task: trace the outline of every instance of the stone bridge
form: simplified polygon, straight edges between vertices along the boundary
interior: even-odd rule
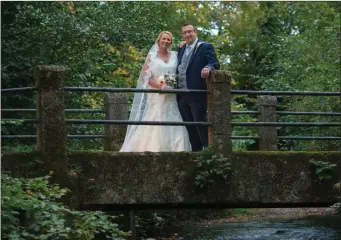
[[[206,207],[295,207],[328,206],[338,201],[339,194],[332,186],[341,179],[341,164],[339,152],[285,152],[264,150],[276,150],[276,126],[260,127],[264,137],[260,144],[261,151],[233,152],[231,136],[231,93],[230,78],[226,72],[218,71],[210,76],[208,84],[208,97],[210,129],[210,142],[213,149],[197,153],[120,153],[112,151],[96,152],[71,152],[67,150],[67,138],[64,101],[64,90],[63,85],[66,69],[54,66],[38,66],[35,73],[37,92],[37,140],[38,152],[2,152],[2,170],[10,171],[16,176],[35,176],[54,172],[52,180],[64,186],[72,189],[72,206],[108,205],[119,208],[145,208],[178,206],[193,207],[199,206]],[[320,180],[316,172],[317,167],[311,160],[337,164],[336,167],[327,172],[331,178]],[[277,107],[270,97],[271,104],[263,103],[260,112],[268,113]],[[221,163],[214,162],[207,164],[215,153],[220,159],[223,155],[227,159]],[[195,180],[204,175],[209,182],[200,187],[196,184]],[[223,167],[224,162],[230,167],[222,174],[214,174]],[[196,161],[200,158],[207,167],[201,168]]]

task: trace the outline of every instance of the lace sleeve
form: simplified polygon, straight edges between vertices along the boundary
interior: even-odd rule
[[[148,54],[147,58],[146,59],[145,64],[143,66],[141,76],[141,80],[144,88],[146,88],[148,85],[149,79],[150,79],[152,75],[151,64],[151,58],[152,58],[151,54]]]

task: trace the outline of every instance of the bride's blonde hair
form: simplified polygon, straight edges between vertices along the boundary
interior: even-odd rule
[[[160,40],[162,35],[165,34],[169,35],[171,38],[171,44],[173,44],[173,36],[171,32],[167,31],[164,31],[160,32],[160,33],[157,38],[157,42],[158,44]]]

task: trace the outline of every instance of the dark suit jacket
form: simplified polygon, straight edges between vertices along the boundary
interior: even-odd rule
[[[201,71],[204,67],[208,67],[212,70],[219,69],[220,66],[215,53],[214,47],[209,43],[202,41],[198,39],[198,41],[193,51],[186,73],[186,77],[187,85],[188,89],[193,89],[206,90],[207,88],[205,79],[201,78]],[[178,49],[178,64],[181,64],[181,60],[186,48],[186,43],[183,47]],[[192,93],[189,97],[196,99],[205,97],[207,94],[196,93]]]

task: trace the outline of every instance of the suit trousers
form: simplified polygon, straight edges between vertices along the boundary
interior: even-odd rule
[[[190,95],[192,94],[178,94],[177,98],[178,102],[178,106],[182,117],[184,122],[193,122],[191,121],[199,122],[203,122],[207,121],[207,101],[206,97],[198,99],[192,98]],[[204,148],[208,146],[208,126],[186,126],[189,136],[193,152],[201,151]]]

